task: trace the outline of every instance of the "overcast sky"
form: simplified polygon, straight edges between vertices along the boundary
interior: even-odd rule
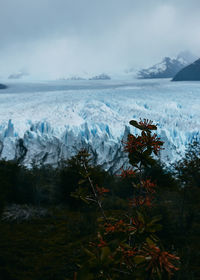
[[[200,55],[200,0],[74,0],[0,0],[0,77],[22,70],[28,71],[32,75],[53,78],[82,73],[117,72],[132,67],[138,68],[148,66],[159,61],[163,56],[172,56],[183,50],[189,50],[196,55]]]

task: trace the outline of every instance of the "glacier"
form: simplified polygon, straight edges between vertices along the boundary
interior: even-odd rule
[[[12,160],[16,159],[30,168],[32,163],[41,164],[50,164],[55,166],[60,160],[69,158],[82,148],[87,148],[93,156],[94,161],[105,169],[116,173],[122,165],[127,164],[127,154],[124,153],[122,141],[130,133],[140,133],[134,128],[129,126],[129,120],[145,118],[153,120],[158,126],[157,133],[165,143],[160,156],[162,161],[169,162],[173,161],[183,154],[187,144],[191,142],[195,137],[199,137],[200,125],[200,82],[181,82],[173,83],[169,79],[135,80],[129,78],[121,80],[90,81],[86,80],[70,81],[24,81],[17,82],[1,81],[9,87],[0,91],[0,159]]]

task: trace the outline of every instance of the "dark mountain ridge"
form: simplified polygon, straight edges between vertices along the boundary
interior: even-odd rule
[[[200,81],[200,59],[197,60],[191,64],[185,67],[177,73],[174,77],[172,81]]]
[[[6,85],[0,84],[0,89],[6,89],[8,87]]]

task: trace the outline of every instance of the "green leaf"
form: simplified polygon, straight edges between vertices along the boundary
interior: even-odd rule
[[[93,274],[91,272],[90,274],[89,267],[85,266],[78,272],[77,279],[78,280],[94,280]]]
[[[105,261],[105,260],[110,254],[111,253],[109,247],[103,247],[101,251],[102,251],[101,254],[100,259],[102,260],[100,261]]]
[[[86,182],[86,179],[82,179],[77,183],[80,185]]]
[[[84,247],[84,252],[89,256],[93,258],[95,258],[95,254],[87,249],[85,248]]]
[[[161,220],[162,218],[162,216],[160,215],[156,216],[155,215],[151,221],[152,224],[157,222]]]
[[[146,231],[151,232],[153,233],[161,230],[162,229],[162,225],[158,224],[155,224],[151,226],[147,226]]]
[[[128,123],[131,125],[141,130],[143,130],[143,128],[139,125],[137,121],[133,120],[132,120]]]
[[[138,211],[137,212],[137,216],[138,220],[144,224],[145,222],[143,215]]]
[[[152,238],[151,240],[148,236],[146,239],[147,244],[150,246],[155,246],[155,244],[152,240]]]
[[[81,196],[80,195],[80,199],[87,204],[91,204],[90,203],[85,197]]]
[[[145,262],[145,257],[143,256],[137,255],[139,256],[135,256],[134,258],[134,262],[137,264],[140,264],[144,262]]]

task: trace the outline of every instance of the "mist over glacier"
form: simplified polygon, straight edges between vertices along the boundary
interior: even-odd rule
[[[155,80],[120,80],[98,81],[63,81],[32,83],[26,82],[10,83],[8,88],[0,91],[0,158],[10,159],[20,159],[25,165],[30,166],[32,162],[56,165],[59,160],[68,158],[73,155],[81,148],[88,148],[97,163],[106,169],[115,172],[127,161],[127,156],[123,151],[122,139],[125,139],[129,132],[138,133],[136,129],[130,127],[128,122],[132,119],[148,118],[158,125],[158,134],[165,143],[165,149],[161,154],[161,159],[168,162],[176,159],[179,155],[184,153],[186,145],[199,135],[200,127],[200,88],[198,82],[191,82],[173,83],[167,79]]]

